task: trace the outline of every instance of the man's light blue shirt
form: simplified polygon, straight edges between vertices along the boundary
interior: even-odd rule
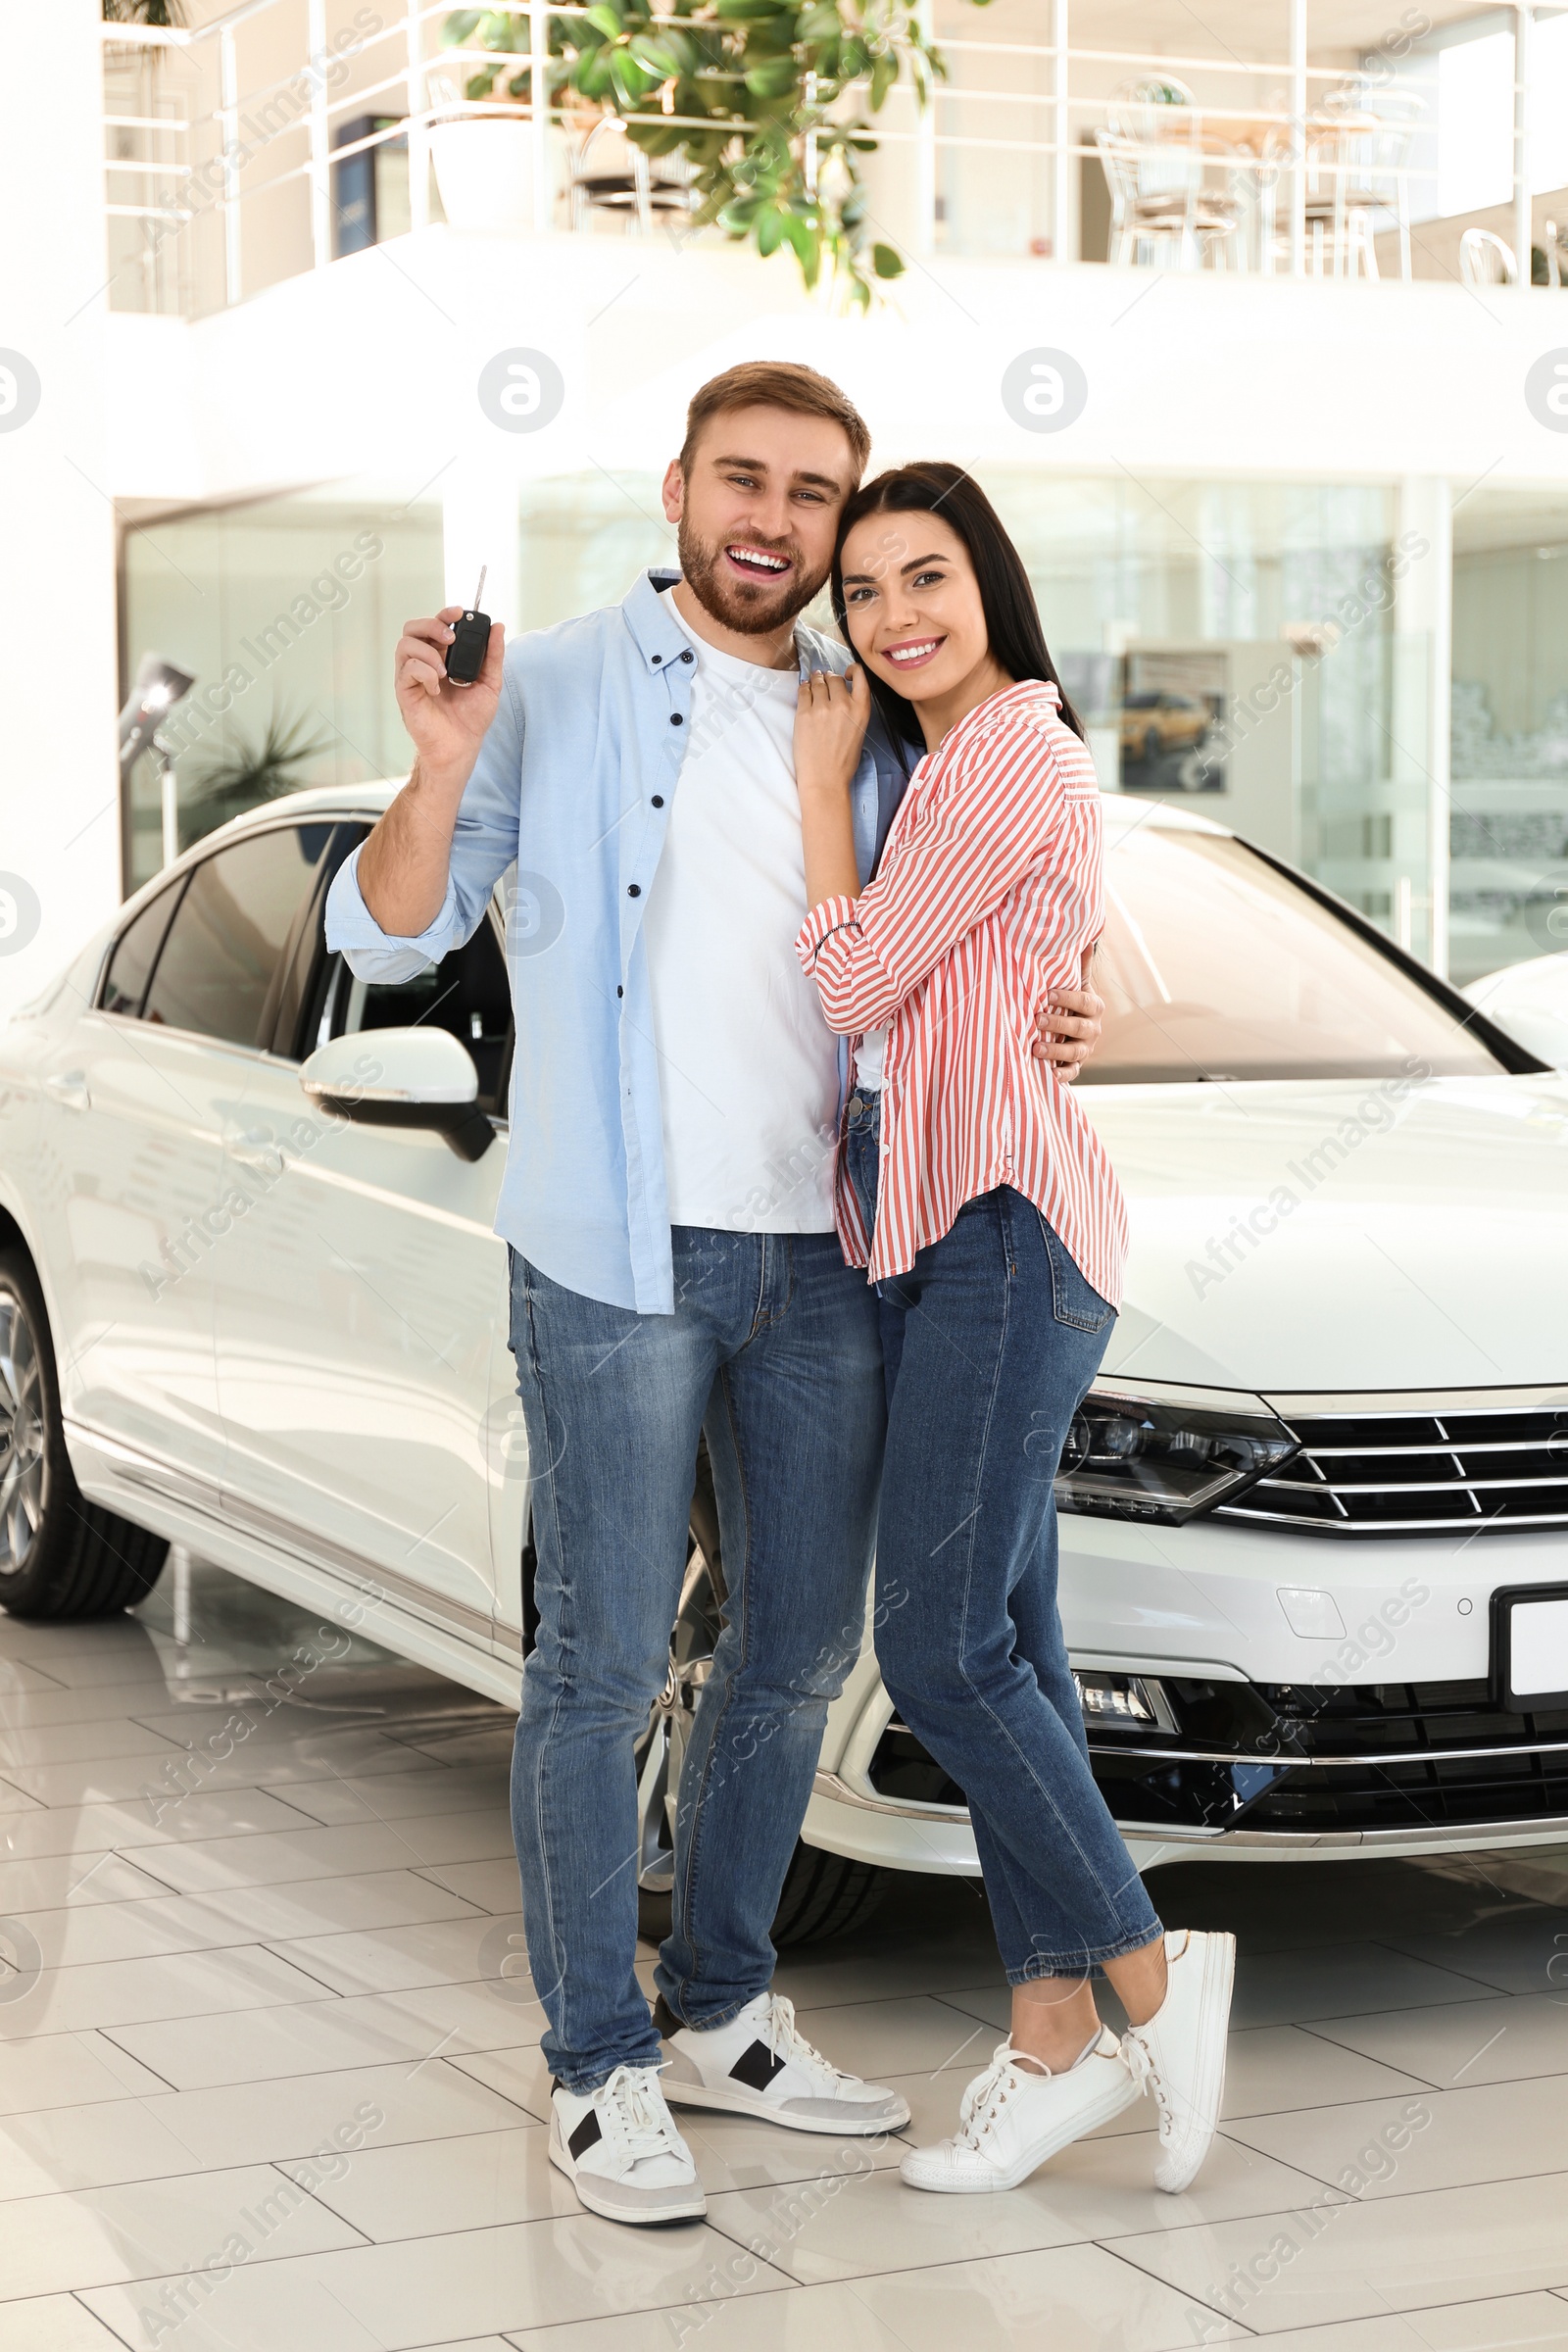
[[[642,922],[670,818],[690,723],[694,658],[689,640],[660,597],[677,572],[643,573],[620,604],[516,639],[506,650],[501,699],[461,804],[444,905],[419,936],[387,935],[368,912],[358,884],[358,850],[338,872],[326,903],[327,941],[366,981],[406,981],[476,931],[497,881],[516,863],[516,888],[508,901],[507,951],[515,1026],[508,1151],[495,1230],[552,1279],[580,1294],[640,1312],[672,1313],[674,1304],[659,1071]],[[873,717],[851,795],[860,880],[868,880],[908,777],[905,760]],[[839,642],[798,626],[801,671],[846,668],[851,658]]]

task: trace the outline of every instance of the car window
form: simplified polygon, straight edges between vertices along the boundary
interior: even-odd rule
[[[99,1001],[102,1009],[133,1016],[139,1014],[148,982],[172,915],[187,878],[183,874],[145,906],[121,935],[112,952]]]
[[[281,827],[242,839],[216,853],[194,869],[156,962],[143,1015],[144,1019],[236,1044],[255,1046],[277,965],[331,828],[326,825]]]
[[[510,991],[504,951],[488,913],[470,940],[413,980],[389,984],[358,980],[339,954],[329,957],[311,1042],[313,1047],[341,1035],[383,1028],[422,1025],[446,1029],[463,1043],[474,1061],[478,1076],[478,1106],[492,1115],[505,1116],[511,1024]]]
[[[1108,837],[1105,861],[1106,924],[1091,976],[1107,1005],[1102,1041],[1082,1073],[1085,1084],[1238,1079],[1390,1077],[1406,1073],[1413,1056],[1439,1075],[1498,1075],[1501,1065],[1455,1015],[1342,918],[1237,838],[1144,825]]]

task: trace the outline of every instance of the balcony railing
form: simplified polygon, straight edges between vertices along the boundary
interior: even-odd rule
[[[1072,44],[1068,0],[1052,0],[1049,40],[1002,37],[1011,22],[1026,35],[1042,23],[1042,0],[1001,0],[982,17],[958,0],[927,0],[948,74],[923,113],[902,87],[873,121],[878,149],[866,167],[879,234],[917,256],[986,253],[1312,274],[1377,274],[1375,232],[1396,227],[1396,264],[1408,275],[1410,206],[1436,177],[1422,101],[1402,66],[1409,40],[1370,29],[1356,69],[1308,63],[1311,0],[1290,0],[1287,55],[1170,54]],[[385,0],[350,11],[348,0],[248,0],[192,30],[104,24],[108,197],[115,308],[193,316],[238,302],[270,284],[380,240],[485,200],[465,183],[455,130],[487,116],[517,125],[499,223],[538,231],[686,227],[682,173],[647,161],[611,129],[620,168],[585,163],[585,141],[600,120],[591,108],[466,98],[463,83],[495,55],[440,46],[450,1]],[[587,16],[576,0],[490,0],[528,25],[528,45],[508,71],[543,62],[552,23]],[[1524,184],[1531,8],[1506,7],[1501,20],[1520,23],[1515,136],[1516,215],[1529,243],[1529,196]],[[672,122],[656,94],[643,120]]]

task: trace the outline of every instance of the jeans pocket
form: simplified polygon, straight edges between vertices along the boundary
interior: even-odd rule
[[[1090,1334],[1100,1333],[1112,1319],[1115,1311],[1089,1283],[1043,1213],[1036,1209],[1051,1269],[1054,1312],[1056,1322]]]

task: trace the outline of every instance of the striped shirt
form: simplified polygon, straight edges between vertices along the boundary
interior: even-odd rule
[[[884,1072],[879,1195],[874,1236],[868,1236],[841,1161],[835,1192],[836,1224],[847,1260],[881,1280],[910,1269],[918,1250],[945,1236],[967,1200],[1006,1185],[1037,1204],[1092,1287],[1112,1305],[1119,1301],[1128,1232],[1125,1202],[1104,1148],[1070,1088],[1031,1053],[1037,1014],[1051,989],[1081,986],[1084,956],[1103,928],[1102,816],[1095,768],[1084,745],[1060,717],[1056,687],[1029,680],[1002,690],[967,714],[915,769],[873,880],[857,899],[835,896],[812,908],[797,938],[797,953],[816,982],[828,1026],[858,1043],[865,1031],[889,1023]]]

